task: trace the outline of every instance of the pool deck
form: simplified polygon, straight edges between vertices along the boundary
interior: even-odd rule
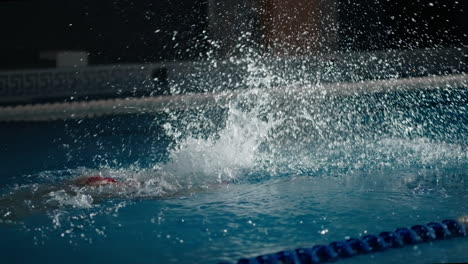
[[[165,111],[182,110],[218,105],[224,105],[246,91],[231,91],[220,93],[201,93],[133,98],[124,98],[83,101],[17,105],[0,107],[0,122],[23,121],[43,121],[90,118],[109,115],[145,113],[160,113]],[[316,98],[328,96],[348,96],[381,92],[401,91],[423,89],[454,89],[468,87],[468,74],[463,74],[453,75],[418,77],[371,81],[334,83],[328,84],[318,84],[314,86],[290,87],[277,87],[268,89],[268,93],[277,94],[307,95]]]

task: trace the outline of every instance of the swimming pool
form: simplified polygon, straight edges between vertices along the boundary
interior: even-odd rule
[[[80,175],[100,173],[123,181],[133,178],[145,183],[136,191],[116,194],[110,197],[83,191],[71,193],[56,191],[43,194],[36,200],[26,200],[9,207],[2,206],[0,232],[1,259],[7,263],[60,263],[65,260],[70,263],[215,263],[345,239],[405,226],[456,217],[468,213],[467,152],[468,121],[467,108],[468,88],[447,88],[432,90],[405,90],[337,96],[318,93],[311,97],[285,93],[280,96],[257,89],[250,90],[226,105],[201,109],[150,114],[146,113],[63,121],[2,123],[0,190],[4,197],[21,191],[32,192],[43,185],[55,184]],[[468,239],[458,238],[346,259],[341,263],[407,263],[462,262],[468,260]]]

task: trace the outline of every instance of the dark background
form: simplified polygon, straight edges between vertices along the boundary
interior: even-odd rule
[[[182,60],[196,60],[204,57],[209,48],[207,42],[209,34],[208,0],[51,0],[31,1],[22,1],[0,1],[0,69],[9,69],[47,67],[53,66],[48,62],[39,60],[38,52],[48,50],[83,50],[89,52],[90,64],[128,63],[143,63]],[[338,0],[339,51],[398,49],[462,46],[467,44],[467,21],[465,12],[466,0],[434,0],[428,1],[388,0]]]
[[[466,12],[466,0],[372,0],[339,0],[339,20],[340,26],[339,41],[341,49],[360,50],[397,49],[431,48],[467,45],[468,18]]]
[[[205,49],[200,41],[207,26],[206,5],[205,0],[181,0],[177,1],[165,0],[137,0],[133,1],[123,0],[42,0],[40,1],[7,1],[0,2],[0,31],[2,35],[0,45],[0,54],[1,58],[0,67],[7,68],[30,67],[45,63],[38,60],[38,52],[46,50],[84,50],[90,52],[90,63],[95,64],[140,62],[150,62],[166,60],[179,60],[192,59]]]

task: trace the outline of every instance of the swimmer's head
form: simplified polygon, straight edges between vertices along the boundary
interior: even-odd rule
[[[75,185],[92,186],[97,186],[110,184],[116,182],[116,180],[112,178],[97,176],[90,176],[86,177],[82,177],[74,181]]]

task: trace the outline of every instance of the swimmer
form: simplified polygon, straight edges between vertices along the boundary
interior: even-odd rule
[[[96,175],[97,176],[89,176],[81,177],[71,182],[79,186],[95,186],[111,184],[118,182],[113,178],[108,177],[104,177]]]
[[[107,199],[168,199],[205,191],[212,187],[226,186],[228,182],[195,187],[192,186],[183,188],[175,183],[171,185],[159,178],[155,178],[142,182],[132,178],[131,179],[119,180],[112,177],[108,177],[97,174],[82,176],[57,184],[35,184],[23,187],[16,191],[0,197],[0,222],[15,221],[36,213],[76,206],[76,202],[87,202],[90,204],[95,204]],[[149,191],[145,191],[144,188],[158,190],[155,192]]]
[[[90,176],[83,176],[57,184],[35,184],[21,187],[20,189],[0,197],[0,222],[15,221],[36,213],[67,207],[74,207],[74,200],[85,199],[91,203],[96,203],[106,199],[117,198],[127,198],[137,191],[140,185],[139,181],[133,180],[119,181],[110,177],[105,177],[98,175],[92,175]]]
[[[60,208],[60,204],[52,198],[56,195],[64,197],[72,197],[80,194],[87,195],[92,192],[92,189],[95,189],[105,185],[117,183],[116,179],[97,176],[85,176],[58,184],[35,184],[23,187],[15,191],[2,196],[0,196],[0,222],[9,222],[21,219],[35,213]]]

